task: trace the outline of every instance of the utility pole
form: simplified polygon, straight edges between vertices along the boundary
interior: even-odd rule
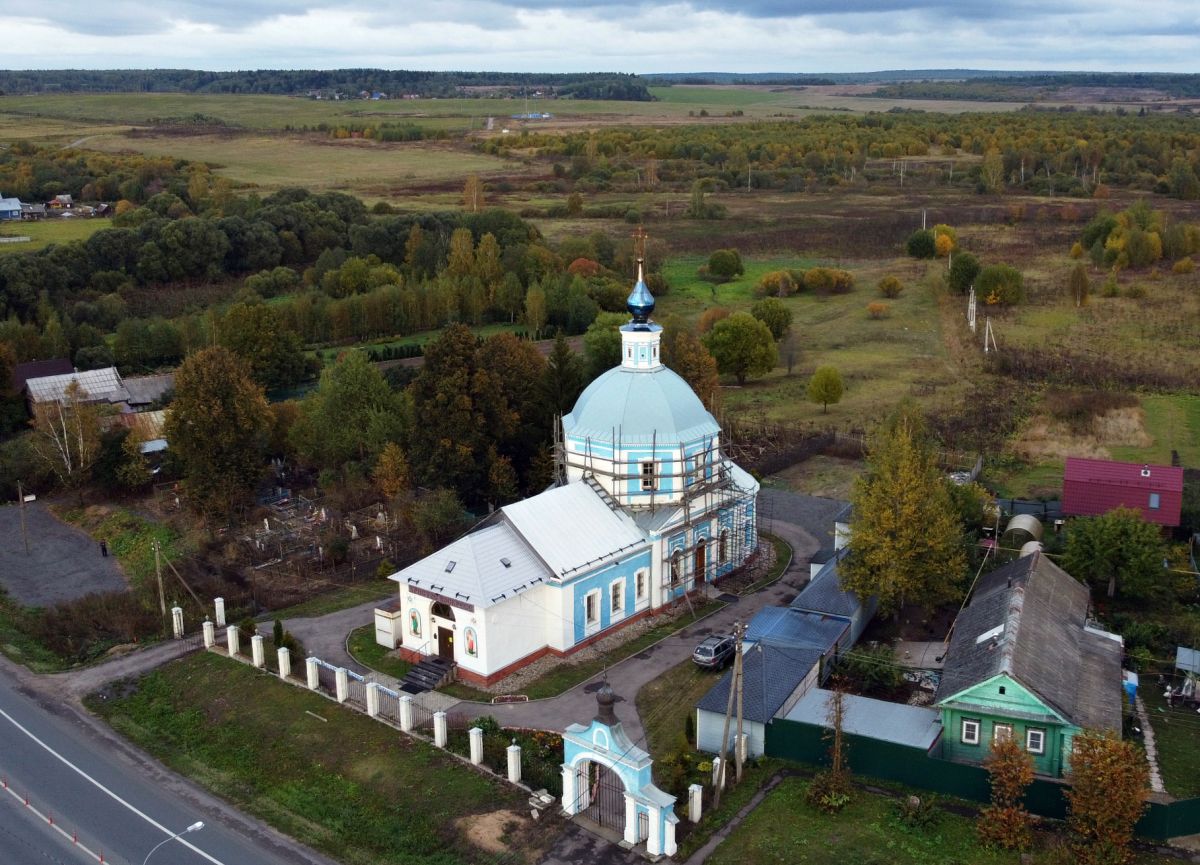
[[[30,551],[26,525],[25,510],[25,498],[23,491],[22,482],[18,479],[18,493],[20,524],[21,532],[24,545],[25,553],[28,557]]]
[[[735,780],[740,783],[743,771],[743,749],[742,745],[743,735],[743,661],[742,638],[743,634],[739,634],[735,657],[736,707],[737,716],[735,746],[735,763],[736,769]]]
[[[157,539],[152,542],[155,558],[155,567],[158,591],[160,603],[160,610],[163,623],[165,628],[167,613],[165,601],[165,594],[161,568],[160,553],[160,545]]]
[[[731,720],[734,710],[735,687],[740,694],[741,686],[742,656],[742,639],[744,635],[744,626],[739,622],[735,622],[733,633],[736,644],[736,652],[732,671],[719,755],[720,761],[716,789],[714,796],[714,808],[719,806],[722,792],[725,785],[727,750]],[[739,729],[740,727],[740,699],[739,701]]]

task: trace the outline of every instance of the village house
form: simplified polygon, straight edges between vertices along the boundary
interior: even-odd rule
[[[1122,672],[1123,640],[1088,623],[1090,595],[1088,588],[1037,551],[983,576],[955,624],[934,703],[942,713],[942,757],[954,760],[981,764],[995,738],[1014,738],[1032,757],[1037,773],[1058,778],[1068,770],[1073,738],[1085,729],[1122,733]]]
[[[0,221],[15,221],[22,219],[22,202],[17,198],[6,198],[0,197]]]
[[[415,663],[435,659],[455,666],[458,679],[487,687],[543,656],[564,657],[636,621],[681,601],[685,595],[741,566],[757,549],[756,480],[723,455],[719,425],[684,379],[661,363],[661,327],[648,319],[655,306],[639,265],[638,279],[627,303],[633,319],[621,328],[622,363],[590,383],[561,422],[561,438],[556,447],[558,480],[550,490],[498,510],[471,533],[390,577],[399,585],[398,597],[375,612],[376,641]]]

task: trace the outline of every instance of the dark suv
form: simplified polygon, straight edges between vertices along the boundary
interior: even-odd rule
[[[709,669],[721,669],[732,661],[736,650],[736,641],[732,635],[717,635],[708,637],[694,650],[692,659],[698,666]]]

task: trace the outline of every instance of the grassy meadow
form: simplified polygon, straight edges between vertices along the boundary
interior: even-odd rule
[[[0,255],[11,253],[33,251],[53,244],[86,239],[99,230],[110,227],[111,219],[75,217],[66,219],[60,218],[51,218],[35,221],[21,221],[0,223],[0,237],[30,237],[30,242],[14,243],[0,243]]]

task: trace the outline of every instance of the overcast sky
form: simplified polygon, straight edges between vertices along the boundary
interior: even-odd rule
[[[0,0],[4,68],[127,68],[160,67],[210,69],[372,67],[447,70],[679,72],[690,71],[781,72],[863,71],[914,68],[1053,69],[1200,72],[1200,0],[693,0],[653,4],[625,0],[153,0]]]

